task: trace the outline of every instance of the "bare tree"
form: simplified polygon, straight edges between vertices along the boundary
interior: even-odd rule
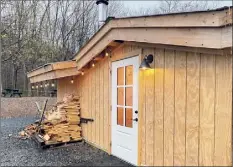
[[[3,86],[5,87],[20,88],[26,91],[28,88],[28,81],[26,75],[26,73],[32,69],[49,62],[62,61],[72,59],[74,55],[90,38],[97,30],[98,15],[96,1],[89,1],[79,0],[75,1],[71,0],[54,0],[56,1],[49,0],[45,1],[29,0],[10,1],[2,0],[1,10],[2,18],[2,24],[0,34],[1,32],[1,42],[3,47],[2,58],[2,73],[4,76]],[[120,16],[125,14],[122,3],[112,1],[109,6],[109,15]]]

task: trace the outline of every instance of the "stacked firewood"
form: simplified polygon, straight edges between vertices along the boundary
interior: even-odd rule
[[[81,136],[80,115],[80,106],[79,97],[74,97],[73,95],[69,95],[65,97],[64,97],[63,101],[58,103],[54,106],[52,110],[46,112],[45,117],[45,118],[42,123],[40,130],[42,136],[45,141],[49,143],[54,142],[67,142],[75,140],[81,140]]]
[[[50,144],[64,142],[74,141],[78,141],[82,139],[81,135],[80,116],[80,104],[79,97],[76,97],[72,95],[66,95],[61,102],[59,102],[50,110],[45,112],[43,116],[42,117],[42,122],[40,123],[38,122],[34,124],[29,125],[23,129],[25,130],[20,132],[20,135],[23,136],[29,137],[35,134],[36,134],[45,141],[45,144]]]

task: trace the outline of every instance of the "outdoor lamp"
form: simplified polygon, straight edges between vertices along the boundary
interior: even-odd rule
[[[146,55],[141,63],[140,67],[139,68],[144,70],[152,68],[150,66],[150,65],[153,61],[153,55],[151,54],[147,55]]]

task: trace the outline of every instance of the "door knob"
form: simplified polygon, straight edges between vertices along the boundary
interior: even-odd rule
[[[132,119],[133,121],[138,122],[138,118],[134,118],[136,119]]]

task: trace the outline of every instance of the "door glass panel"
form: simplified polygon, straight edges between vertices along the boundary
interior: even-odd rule
[[[117,88],[117,105],[122,105],[123,107],[124,103],[124,88],[120,87],[121,88]]]
[[[126,94],[125,105],[128,106],[132,106],[133,104],[133,87],[128,87],[124,88],[126,89]]]
[[[132,128],[132,121],[133,115],[132,108],[126,108],[125,111],[125,126],[128,127]]]
[[[119,67],[121,68],[117,68],[117,85],[119,86],[120,85],[124,85],[124,67]]]
[[[131,64],[130,66],[126,66],[126,73],[125,71],[126,75],[125,74],[126,77],[126,85],[132,85],[133,83],[133,67]]]
[[[124,113],[123,108],[119,107],[117,107],[117,125],[125,126],[124,125]]]
[[[124,126],[130,128],[134,127],[133,126],[133,120],[132,122],[133,116],[133,73],[133,65],[128,66],[122,67],[117,68],[117,111],[117,125]],[[126,107],[127,105],[127,109]]]

